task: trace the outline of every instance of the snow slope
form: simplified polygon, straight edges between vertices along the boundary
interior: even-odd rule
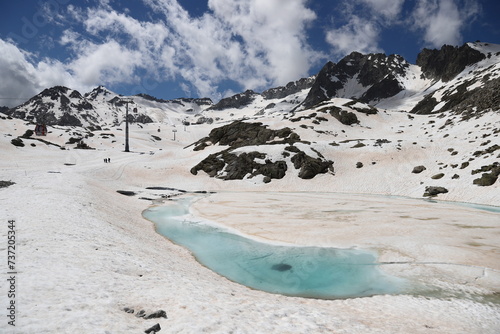
[[[230,120],[231,116],[214,123],[177,127],[175,142],[171,124],[131,124],[131,153],[123,153],[124,132],[119,126],[112,126],[83,140],[96,150],[78,150],[66,143],[70,137],[88,132],[79,128],[51,127],[45,140],[63,146],[66,150],[31,139],[23,139],[26,147],[15,147],[9,142],[33,126],[18,119],[0,119],[1,180],[11,180],[17,184],[0,189],[1,217],[5,224],[10,218],[16,221],[17,255],[17,312],[16,328],[9,327],[4,320],[0,325],[4,333],[138,333],[159,322],[165,333],[333,333],[496,333],[500,327],[499,304],[454,296],[447,298],[401,295],[326,301],[286,297],[252,290],[223,278],[198,264],[189,252],[155,233],[153,224],[141,218],[141,211],[156,203],[138,197],[159,198],[164,192],[145,188],[159,186],[190,190],[237,191],[239,195],[230,197],[242,203],[255,203],[255,194],[262,199],[258,192],[288,192],[274,196],[290,204],[289,192],[304,192],[297,202],[296,210],[315,207],[319,210],[336,202],[327,196],[319,201],[316,192],[328,192],[402,195],[420,198],[426,185],[440,185],[450,189],[450,193],[439,195],[439,199],[498,205],[500,201],[499,183],[489,187],[472,186],[471,170],[497,160],[496,154],[476,158],[464,171],[450,166],[469,158],[481,143],[492,140],[486,147],[498,142],[498,113],[491,113],[459,123],[457,115],[431,116],[416,115],[411,120],[406,113],[382,111],[374,115],[365,115],[353,109],[361,123],[347,127],[325,113],[326,120],[315,124],[312,119],[290,122],[287,113],[274,113],[270,108],[259,119],[275,129],[288,125],[324,155],[335,162],[335,174],[319,175],[311,180],[300,180],[292,173],[267,185],[254,179],[226,182],[203,175],[193,176],[188,170],[204,156],[219,150],[215,145],[197,153],[185,147],[207,134],[214,127]],[[499,248],[494,242],[500,228],[491,212],[488,217],[493,220],[489,228],[471,227],[481,222],[461,221],[451,213],[450,219],[470,228],[476,241],[468,245],[454,239],[447,222],[425,222],[425,233],[408,234],[408,241],[374,231],[366,243],[343,238],[342,243],[381,248],[384,261],[418,259],[445,261],[446,254],[453,254],[454,261],[469,259],[480,268],[407,267],[395,271],[406,276],[422,275],[443,288],[486,298],[499,289],[499,278],[495,271],[488,270],[488,276],[480,279],[483,266],[497,270]],[[245,219],[237,218],[238,209],[213,196],[214,204],[199,215],[227,212],[221,222],[230,221],[234,228],[246,231]],[[322,243],[327,234],[335,243],[335,231],[325,227],[321,222],[292,241],[297,244]],[[125,312],[124,307],[149,312],[165,310],[169,318],[145,320]],[[275,227],[268,227],[271,239],[280,239],[297,227],[278,220]],[[277,211],[264,200],[258,207],[262,221],[273,221]],[[425,209],[425,218],[443,215],[439,210]],[[411,168],[421,164],[428,168],[420,174],[411,174]],[[136,191],[138,195],[131,197],[120,195],[116,190]],[[438,181],[429,178],[442,170],[447,175]],[[341,107],[350,100],[339,99],[330,104]],[[7,231],[3,223],[2,235],[4,255]],[[441,129],[447,119],[455,120],[454,124]],[[388,143],[377,145],[377,139],[387,139]],[[6,262],[2,261],[1,271],[6,274]],[[425,237],[426,232],[433,235],[432,243]],[[6,280],[2,280],[1,289],[7,291]],[[6,309],[7,300],[2,297],[2,309]],[[367,146],[351,148],[360,141]],[[450,178],[455,172],[461,176],[458,180]],[[112,162],[106,165],[102,159],[110,157]],[[364,168],[356,168],[356,162],[363,162]],[[453,148],[459,152],[453,156],[448,148]]]

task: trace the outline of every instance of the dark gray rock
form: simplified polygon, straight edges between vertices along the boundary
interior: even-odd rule
[[[437,186],[427,186],[425,189],[425,193],[422,195],[425,197],[434,197],[442,193],[448,193],[448,191],[446,188]]]
[[[131,191],[121,190],[117,190],[117,192],[123,195],[128,196],[135,196],[136,194],[135,192]]]
[[[1,181],[0,179],[0,188],[5,188],[15,184],[15,182],[7,181]]]
[[[491,172],[489,173],[483,173],[481,177],[473,180],[473,184],[480,186],[490,186],[496,183],[497,180],[500,175],[500,167],[497,163],[489,166],[485,166],[490,168]]]
[[[28,130],[20,137],[22,138],[29,139],[33,136],[34,132],[33,130]]]
[[[422,165],[418,166],[417,166],[413,168],[412,173],[418,174],[424,171],[425,169],[426,171],[426,167]]]
[[[363,167],[363,163],[361,162],[357,162],[356,164],[356,168],[362,168]]]
[[[221,152],[210,155],[191,169],[191,174],[196,175],[201,169],[211,177],[216,177],[226,180],[240,180],[248,176],[263,175],[269,183],[271,179],[280,179],[284,177],[287,169],[287,165],[285,161],[279,161],[273,162],[266,160],[264,164],[255,161],[255,159],[262,160],[266,158],[265,154],[256,151],[247,153],[235,154],[231,153],[229,149]]]
[[[330,114],[340,122],[345,125],[350,125],[359,123],[359,121],[355,113],[340,109],[341,108],[333,108],[330,110]]]
[[[423,99],[419,101],[416,105],[410,112],[410,113],[426,115],[432,113],[435,107],[438,103],[438,101],[431,95],[433,94],[427,94]]]
[[[333,162],[319,158],[314,158],[301,151],[291,158],[292,163],[293,163],[295,168],[300,170],[298,176],[303,179],[312,179],[317,175],[326,173],[329,171],[333,171]]]
[[[149,328],[144,331],[147,334],[154,334],[160,331],[161,329],[161,327],[159,323],[158,323],[153,326]]]
[[[440,173],[435,175],[434,175],[430,178],[433,179],[442,179],[440,178],[444,177],[445,174],[444,173]]]
[[[261,123],[249,123],[241,121],[236,121],[224,126],[212,129],[208,136],[196,142],[194,150],[201,150],[210,145],[227,145],[233,148],[252,145],[257,145],[285,143],[292,144],[300,140],[300,137],[289,128],[288,127],[277,130],[273,130],[269,129]]]
[[[25,145],[21,138],[17,137],[19,138],[15,138],[11,140],[11,144],[12,144],[17,147],[24,147]]]
[[[167,315],[165,311],[163,310],[159,310],[157,311],[145,316],[144,319],[149,320],[147,319],[159,318],[163,318],[167,319]]]
[[[395,77],[391,74],[381,80],[372,85],[362,96],[359,101],[366,102],[375,101],[381,99],[390,97],[395,95],[402,91],[404,88]]]

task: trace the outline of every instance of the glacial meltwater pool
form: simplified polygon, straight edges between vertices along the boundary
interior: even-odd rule
[[[188,208],[196,198],[183,198],[175,201],[169,201],[165,206],[153,207],[143,212],[143,216],[156,224],[157,232],[174,242],[190,250],[197,260],[205,266],[233,281],[258,290],[292,296],[329,299],[368,296],[380,294],[395,294],[403,291],[407,281],[383,272],[377,262],[376,254],[367,250],[351,249],[340,249],[329,247],[305,247],[275,243],[265,243],[243,235],[219,224],[193,216]]]

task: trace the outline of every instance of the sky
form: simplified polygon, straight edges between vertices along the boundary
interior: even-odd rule
[[[165,99],[184,97],[210,97],[214,101],[250,89],[258,92],[316,74],[327,61],[336,62],[351,52],[399,54],[413,64],[422,48],[439,48],[444,44],[457,45],[478,40],[500,44],[500,1],[496,0],[172,0],[31,0],[15,1],[1,0],[0,23],[0,105],[16,106],[48,87],[60,85],[79,90],[82,95],[101,84],[123,96],[143,93]]]

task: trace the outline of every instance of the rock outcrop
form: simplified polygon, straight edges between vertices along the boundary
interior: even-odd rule
[[[319,174],[323,174],[333,170],[333,162],[326,159],[318,153],[316,158],[309,155],[292,144],[300,142],[300,137],[289,128],[274,130],[268,128],[260,123],[251,123],[236,121],[232,123],[212,130],[208,136],[195,143],[195,150],[202,150],[210,145],[221,145],[230,147],[219,152],[211,154],[189,170],[193,175],[197,175],[199,171],[203,171],[210,176],[226,180],[239,180],[255,177],[259,175],[263,176],[263,181],[267,183],[274,179],[280,179],[284,177],[288,169],[287,159],[298,171],[298,177],[309,180]],[[281,151],[280,159],[276,158],[276,145],[286,145]],[[271,146],[273,152],[272,156],[266,152]],[[242,149],[250,146],[252,150]]]
[[[429,186],[425,188],[425,193],[422,195],[425,197],[434,197],[440,194],[444,193],[448,193],[448,191],[446,188],[437,186]]]
[[[467,43],[460,47],[445,45],[439,50],[423,49],[417,57],[416,64],[421,67],[425,77],[446,82],[454,78],[458,74],[464,70],[466,66],[473,64],[486,58],[484,54],[472,48]]]
[[[276,130],[269,129],[261,123],[249,123],[241,121],[236,121],[224,126],[212,129],[208,136],[196,142],[194,150],[201,150],[210,145],[226,145],[235,148],[243,146],[286,143],[291,144],[295,142],[300,141],[300,137],[289,128],[287,127],[282,129]]]
[[[353,52],[338,63],[328,62],[318,73],[309,93],[303,103],[303,107],[309,108],[334,97],[352,98],[345,92],[341,92],[346,86],[348,82],[353,80],[366,89],[360,96],[356,96],[360,101],[367,102],[389,97],[395,95],[400,92],[403,88],[397,79],[395,75],[404,75],[404,71],[409,65],[401,56],[397,55],[373,54],[363,55],[357,52]]]
[[[316,75],[308,78],[303,78],[297,81],[289,82],[287,85],[269,89],[265,91],[260,94],[266,99],[279,99],[284,98],[290,95],[295,94],[305,89],[310,89],[315,81]]]
[[[230,97],[225,98],[221,100],[217,103],[209,108],[209,110],[222,110],[230,108],[240,108],[245,106],[251,103],[255,98],[258,94],[251,90],[248,90],[243,93],[237,94]]]

